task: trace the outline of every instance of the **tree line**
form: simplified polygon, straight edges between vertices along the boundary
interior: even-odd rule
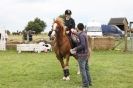
[[[36,34],[39,34],[44,31],[47,26],[46,22],[45,22],[39,18],[37,16],[33,21],[29,21],[25,28],[24,28],[22,32],[17,32],[19,31],[11,33],[14,35],[18,35],[23,33],[25,31],[32,31]],[[63,14],[58,16],[64,19],[65,17],[65,15]],[[8,34],[10,34],[10,32],[8,29],[7,32],[8,30]]]

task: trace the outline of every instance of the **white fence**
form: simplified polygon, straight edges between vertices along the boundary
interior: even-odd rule
[[[31,51],[40,53],[41,52],[45,52],[52,51],[52,48],[50,44],[43,44],[45,45],[37,44],[17,44],[17,49],[18,53],[21,53],[23,51]]]
[[[4,50],[5,52],[6,48],[6,44],[7,34],[6,35],[5,30],[0,30],[0,50]]]

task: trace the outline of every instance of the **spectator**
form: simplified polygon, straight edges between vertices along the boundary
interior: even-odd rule
[[[74,48],[69,51],[73,54],[76,54],[77,58],[78,56],[78,61],[80,69],[80,71],[82,78],[82,85],[83,83],[82,87],[85,88],[89,88],[87,87],[91,86],[91,79],[88,66],[89,66],[88,63],[89,50],[88,49],[89,45],[88,47],[88,39],[87,34],[83,31],[84,27],[85,26],[81,23],[80,22],[77,26],[78,31],[78,35],[77,33],[79,40],[78,44],[77,42],[77,47]]]

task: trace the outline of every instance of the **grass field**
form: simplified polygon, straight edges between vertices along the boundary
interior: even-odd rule
[[[81,76],[76,74],[76,62],[71,56],[70,64],[70,68],[71,80],[69,81],[65,81],[61,80],[62,78],[63,73],[59,63],[57,59],[55,58],[55,54],[53,53],[42,53],[38,54],[38,53],[27,52],[23,52],[19,54],[14,50],[9,50],[4,52],[0,52],[0,88],[80,88],[81,82]],[[133,54],[120,52],[121,51],[94,51],[91,58],[90,65],[90,69],[92,78],[93,86],[89,88],[133,88]]]

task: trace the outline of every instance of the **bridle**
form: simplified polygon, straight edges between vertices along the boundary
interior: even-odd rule
[[[59,29],[57,27],[58,24],[56,23],[54,23],[52,27],[52,32],[50,37],[54,40],[56,37],[57,32],[58,34]]]

